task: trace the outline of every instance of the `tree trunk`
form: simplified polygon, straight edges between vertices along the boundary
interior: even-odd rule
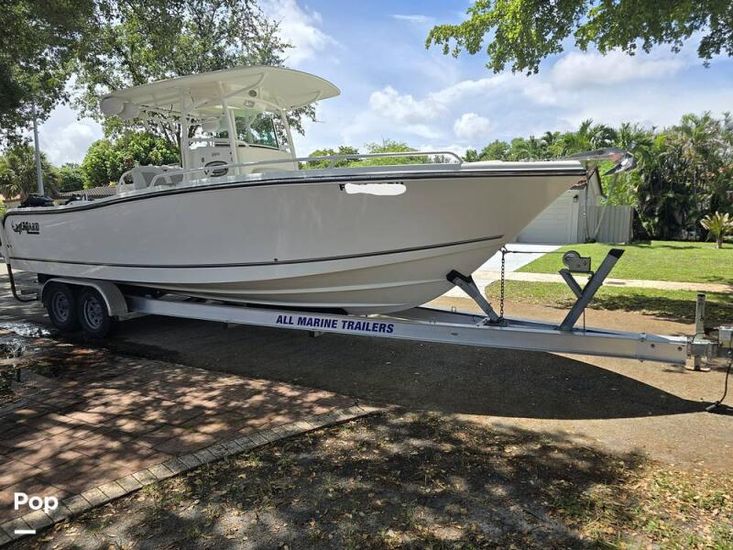
[[[721,236],[716,239],[716,246],[718,249],[722,249],[723,247],[723,237]]]

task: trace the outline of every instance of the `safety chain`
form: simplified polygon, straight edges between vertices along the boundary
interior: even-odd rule
[[[506,255],[509,251],[502,245],[501,251],[502,255],[501,262],[500,289],[500,305],[499,318],[502,319],[504,318],[504,309],[505,287],[505,259]]]

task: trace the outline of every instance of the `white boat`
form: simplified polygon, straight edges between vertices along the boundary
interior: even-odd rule
[[[231,302],[362,314],[401,311],[429,301],[453,287],[446,275],[453,271],[469,275],[510,240],[561,193],[586,175],[580,161],[466,163],[450,152],[409,153],[423,163],[383,165],[373,161],[390,155],[360,155],[363,166],[306,169],[315,160],[338,163],[338,157],[297,158],[286,116],[291,110],[340,94],[335,85],[307,73],[275,67],[247,67],[166,80],[115,92],[102,99],[101,108],[106,115],[174,120],[181,125],[181,167],[136,166],[121,178],[114,196],[51,207],[10,209],[3,221],[2,249],[11,267],[39,274],[42,280],[51,276],[106,280],[127,286]]]

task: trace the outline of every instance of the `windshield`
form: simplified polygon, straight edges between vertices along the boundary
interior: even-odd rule
[[[276,115],[272,113],[246,109],[236,111],[235,118],[237,137],[238,141],[242,141],[248,144],[275,148],[279,148],[278,138],[274,122]],[[224,138],[228,138],[228,132],[223,130],[217,137]]]

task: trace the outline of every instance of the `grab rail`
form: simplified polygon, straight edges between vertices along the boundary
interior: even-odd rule
[[[191,173],[215,171],[233,168],[246,167],[252,167],[264,165],[281,164],[288,162],[307,163],[321,161],[330,161],[328,168],[332,168],[338,160],[360,160],[376,158],[423,157],[448,156],[457,160],[459,165],[464,161],[459,155],[451,151],[406,151],[403,152],[369,153],[361,154],[329,155],[313,157],[303,157],[288,159],[279,159],[225,164],[207,167],[206,166],[194,168],[175,170],[168,170],[153,177],[148,187],[154,187],[159,179],[166,179],[169,185],[174,185],[171,178],[177,176],[183,176]],[[120,182],[130,171],[129,170],[121,177]],[[398,165],[386,165],[390,166],[400,166]]]

